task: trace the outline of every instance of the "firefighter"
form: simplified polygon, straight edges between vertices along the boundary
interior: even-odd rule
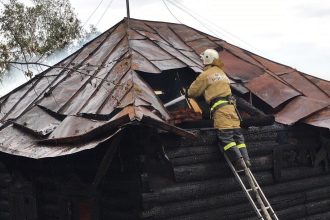
[[[217,51],[212,49],[207,49],[200,55],[204,66],[204,70],[190,86],[187,92],[187,96],[193,98],[203,95],[206,101],[210,106],[210,115],[213,120],[214,127],[218,129],[217,134],[221,151],[225,152],[234,165],[236,169],[244,169],[244,161],[247,167],[250,167],[251,165],[246,146],[244,142],[244,138],[241,132],[239,116],[234,105],[234,101],[230,87],[230,83],[229,79],[222,69],[224,65],[219,58],[219,55]]]

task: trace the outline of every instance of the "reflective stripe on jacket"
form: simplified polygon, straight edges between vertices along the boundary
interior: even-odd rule
[[[191,85],[188,90],[188,97],[196,97],[204,95],[205,100],[208,104],[213,99],[217,97],[225,97],[231,94],[230,84],[229,79],[222,69],[219,67],[223,65],[220,60],[215,60],[211,65],[207,65],[204,70],[196,79]]]
[[[216,59],[212,64],[205,67],[204,70],[189,87],[188,92],[188,97],[196,97],[204,95],[205,100],[208,104],[213,99],[217,97],[226,97],[231,95],[230,83],[229,79],[221,68],[223,65],[219,59]],[[236,112],[234,106],[230,104],[223,106],[217,110],[213,113],[214,127],[220,129],[229,129],[240,128],[240,122]]]

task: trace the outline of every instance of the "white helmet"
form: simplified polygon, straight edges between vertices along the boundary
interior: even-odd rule
[[[217,51],[213,49],[206,49],[202,54],[201,52],[200,56],[202,60],[204,65],[207,65],[212,63],[215,59],[219,59],[219,55]]]

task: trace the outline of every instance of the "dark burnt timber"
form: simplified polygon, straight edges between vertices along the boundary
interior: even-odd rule
[[[151,192],[143,193],[143,207],[142,218],[147,219],[220,219],[256,219],[255,215],[239,186],[236,182],[220,154],[215,142],[215,130],[199,130],[198,132],[202,137],[197,141],[182,140],[178,143],[169,143],[166,149],[167,154],[174,167],[174,174],[176,182],[171,185],[156,189]],[[252,169],[258,181],[263,188],[265,193],[280,219],[293,219],[300,218],[313,219],[313,216],[320,216],[320,219],[329,219],[329,188],[330,174],[323,165],[314,167],[312,165],[316,152],[320,150],[320,144],[317,132],[312,129],[306,130],[306,128],[287,129],[277,125],[268,127],[249,129],[245,134],[252,159]],[[285,142],[283,139],[283,132],[287,137]]]
[[[100,219],[131,220],[146,219],[197,219],[219,219],[219,217],[227,219],[255,219],[255,214],[224,161],[216,144],[215,129],[198,129],[193,131],[200,136],[197,140],[181,138],[168,133],[158,133],[153,129],[138,126],[127,130],[114,153],[110,165],[104,174],[107,166],[103,160],[113,153],[109,150],[116,138],[94,149],[69,156],[36,160],[3,154],[0,155],[0,216],[2,220],[23,219],[93,220]],[[253,172],[280,219],[329,219],[330,174],[327,170],[327,158],[319,158],[318,153],[323,151],[319,130],[308,127],[287,128],[277,125],[259,128],[251,128],[244,131],[252,159]],[[162,148],[169,159],[169,163],[164,156]]]
[[[128,26],[124,19],[68,57],[0,99],[0,220],[170,220],[255,219],[255,215],[242,193],[219,152],[216,136],[209,115],[209,106],[202,104],[202,121],[199,113],[187,121],[178,125],[169,112],[189,107],[185,102],[166,109],[163,104],[182,95],[183,87],[188,87],[203,69],[199,54],[208,48],[223,48],[220,56],[237,100],[238,109],[242,114],[245,135],[253,163],[253,171],[278,215],[281,219],[330,219],[329,198],[329,174],[330,82],[307,75],[287,66],[274,62],[214,37],[184,25],[131,19]],[[121,130],[126,132],[121,139],[117,139]]]

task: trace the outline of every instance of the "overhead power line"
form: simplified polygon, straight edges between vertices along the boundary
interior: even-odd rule
[[[208,25],[206,24],[212,24],[216,30],[217,29],[220,33],[231,36],[233,38],[258,51],[260,51],[259,49],[235,35],[226,30],[213,22],[205,18],[199,14],[189,9],[184,5],[181,3],[177,1],[170,0],[166,0],[169,2],[174,6],[176,7],[190,16],[199,23],[205,28],[217,37],[220,38],[217,33],[214,32],[212,28]],[[206,22],[201,21],[200,19],[195,16],[196,15],[198,16]]]
[[[97,26],[103,18],[106,13],[110,7],[114,0],[110,0],[110,1],[106,8],[102,14],[99,19],[96,23],[95,25],[97,28]]]
[[[94,10],[90,15],[87,20],[83,23],[82,27],[84,27],[94,14],[100,6],[102,4],[103,0],[101,0],[97,6]]]
[[[182,24],[182,23],[172,12],[164,0],[161,0],[167,9],[170,13],[178,22],[178,23]]]

